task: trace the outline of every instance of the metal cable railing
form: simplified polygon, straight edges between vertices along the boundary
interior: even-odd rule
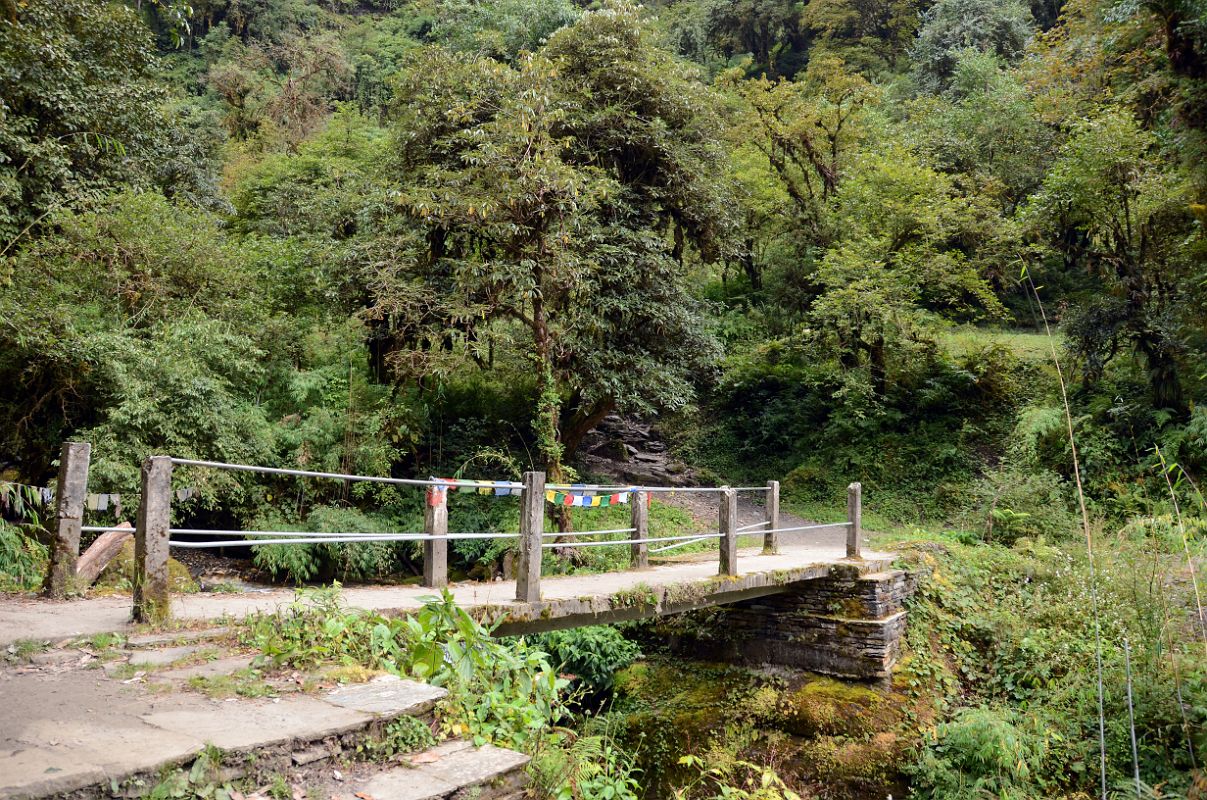
[[[776,553],[776,534],[815,530],[846,530],[846,556],[858,559],[861,545],[861,484],[848,485],[847,522],[778,527],[779,483],[771,480],[766,486],[659,486],[546,483],[544,472],[526,471],[522,481],[445,478],[401,478],[255,465],[158,455],[143,460],[137,527],[85,525],[79,508],[87,506],[88,443],[66,443],[56,492],[59,501],[55,541],[69,548],[82,532],[132,531],[138,543],[136,551],[142,570],[135,572],[134,616],[138,621],[160,620],[169,607],[166,573],[168,548],[215,548],[300,544],[397,542],[418,542],[423,544],[423,583],[430,588],[448,585],[448,542],[462,540],[518,540],[516,571],[516,601],[530,603],[540,601],[541,554],[544,549],[630,545],[631,564],[637,568],[648,566],[648,554],[720,539],[719,575],[737,576],[738,540],[743,535],[763,535],[764,552]],[[260,474],[426,488],[423,531],[339,531],[330,532],[171,527],[174,502],[189,499],[172,489],[174,467],[188,467]],[[720,494],[718,530],[650,537],[649,496],[676,493]],[[516,496],[520,503],[519,532],[448,532],[450,491],[472,489],[483,495]],[[633,525],[619,528],[573,532],[545,532],[548,501],[567,507],[608,507],[628,503]],[[737,493],[758,492],[766,496],[766,521],[737,525]],[[51,592],[65,593],[66,586],[51,579]]]

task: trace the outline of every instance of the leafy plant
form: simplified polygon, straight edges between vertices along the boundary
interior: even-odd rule
[[[610,689],[617,671],[628,666],[641,655],[640,648],[636,643],[625,638],[619,630],[610,626],[590,626],[543,634],[533,639],[534,643],[546,650],[563,671],[570,673],[582,681],[586,688],[598,692]]]
[[[385,727],[380,737],[370,739],[358,745],[357,751],[367,758],[375,760],[388,760],[396,755],[410,753],[421,750],[436,744],[436,739],[427,723],[420,719],[409,716],[402,716],[388,723]]]

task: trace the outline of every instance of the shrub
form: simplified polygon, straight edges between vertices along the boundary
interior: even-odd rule
[[[326,662],[356,664],[416,678],[448,689],[449,694],[441,703],[441,721],[447,734],[468,736],[478,745],[488,742],[519,749],[533,750],[565,713],[561,695],[567,684],[550,665],[546,654],[520,639],[508,644],[492,638],[489,631],[456,605],[447,589],[412,616],[395,620],[372,612],[348,608],[341,603],[338,584],[330,589],[300,590],[294,603],[287,609],[271,615],[259,615],[248,620],[246,638],[261,649],[264,658],[278,666],[307,667]]]
[[[940,724],[929,739],[920,759],[913,768],[914,788],[921,796],[954,800],[994,797],[1006,800],[1048,796],[1041,783],[1047,738],[1033,714],[1027,722],[1013,711],[988,708],[968,708],[959,710],[951,721]]]
[[[1071,509],[1068,485],[1058,474],[1042,471],[1032,473],[1007,468],[994,471],[977,480],[970,489],[964,511],[956,521],[963,527],[979,533],[985,540],[1009,545],[1023,537],[1044,537],[1050,540],[1063,538],[1077,530],[1078,522]]]
[[[384,542],[345,542],[298,544],[274,544],[258,545],[253,548],[253,560],[256,566],[268,572],[274,578],[283,577],[299,584],[312,579],[329,580],[362,580],[387,574],[394,563],[394,543]],[[291,524],[276,517],[263,518],[253,523],[252,528],[263,530],[307,531],[323,533],[369,533],[384,532],[387,528],[383,521],[352,509],[319,506],[310,513],[302,524]]]
[[[48,555],[46,547],[23,532],[20,528],[8,524],[0,520],[0,591],[24,591],[35,590],[40,586],[45,572]]]
[[[537,638],[535,642],[548,651],[556,663],[561,663],[561,669],[578,677],[588,689],[598,692],[612,688],[615,673],[629,665],[642,655],[636,643],[626,639],[616,628],[609,626],[592,626],[548,633]]]
[[[16,519],[24,521],[31,530],[10,524],[0,517],[0,591],[24,591],[37,589],[41,585],[48,557],[48,549],[29,534],[41,528],[40,499],[34,489],[13,483],[0,483],[0,498]]]

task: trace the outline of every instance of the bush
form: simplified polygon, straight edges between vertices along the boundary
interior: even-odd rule
[[[448,689],[449,693],[441,703],[440,719],[447,734],[469,736],[477,746],[487,742],[531,751],[539,745],[565,713],[561,694],[569,683],[557,676],[545,653],[518,640],[508,644],[491,637],[490,632],[455,604],[448,590],[414,615],[400,620],[342,605],[338,585],[328,589],[299,591],[295,601],[288,610],[247,620],[247,640],[260,648],[265,659],[278,666],[307,667],[329,662],[380,669],[401,676],[410,676]]]
[[[596,692],[605,691],[612,687],[616,672],[628,666],[641,656],[640,648],[636,643],[626,639],[616,628],[609,626],[592,626],[544,634],[535,640],[538,645],[547,650],[556,663],[561,663],[561,669],[578,677],[586,688]]]
[[[46,547],[24,533],[20,528],[8,524],[0,520],[0,592],[37,590],[40,586],[45,573],[48,554]]]
[[[332,580],[363,580],[387,574],[393,566],[395,543],[383,542],[348,542],[297,544],[267,544],[253,547],[253,560],[256,566],[268,572],[274,578],[282,577],[299,584],[316,578],[325,582]],[[385,521],[351,509],[321,506],[312,511],[301,524],[291,524],[278,517],[267,517],[254,522],[251,528],[262,530],[305,531],[328,533],[375,533],[388,531]]]
[[[1012,711],[987,708],[968,708],[958,711],[951,721],[940,724],[931,736],[917,764],[913,767],[914,787],[920,796],[955,800],[978,800],[985,797],[1007,799],[1052,796],[1041,782],[1047,739],[1041,723],[1034,714],[1026,719]]]
[[[12,483],[0,483],[0,504],[7,508],[14,518],[25,523],[25,527],[13,525],[0,518],[0,591],[22,591],[35,590],[41,586],[48,558],[48,549],[29,534],[41,528],[41,500],[34,488]]]
[[[973,484],[963,512],[956,521],[959,525],[977,533],[987,541],[1010,545],[1022,537],[1043,537],[1053,541],[1067,537],[1078,530],[1078,520],[1071,510],[1069,486],[1058,474],[1042,471],[1033,473],[1005,468],[987,474]]]

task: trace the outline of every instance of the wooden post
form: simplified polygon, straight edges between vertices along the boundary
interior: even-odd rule
[[[855,482],[848,486],[847,518],[848,526],[846,548],[847,558],[856,559],[862,558],[861,551],[862,538],[861,517],[861,483]]]
[[[648,538],[649,503],[650,493],[642,491],[633,492],[631,499],[631,527],[635,529],[632,538],[640,541],[631,545],[631,567],[636,568],[643,568],[648,567],[648,546],[644,540]]]
[[[768,486],[765,511],[766,529],[764,535],[763,554],[767,555],[778,553],[778,533],[776,532],[779,527],[779,481],[768,481]]]
[[[544,524],[545,472],[525,472],[523,476],[523,487],[521,495],[521,507],[518,566],[516,580],[516,599],[520,602],[538,602],[540,598],[540,580],[542,560],[542,536]]]
[[[720,495],[719,525],[720,531],[720,559],[719,574],[725,576],[734,576],[738,575],[737,564],[737,494],[735,490],[724,486]]]
[[[168,579],[169,533],[171,514],[171,485],[172,463],[169,456],[153,456],[143,462],[141,474],[141,500],[137,515],[135,538],[135,555],[133,593],[135,621],[157,623],[167,619],[170,612],[170,601]]]
[[[427,535],[440,538],[425,540],[423,544],[423,586],[433,588],[442,588],[448,585],[448,541],[446,537],[448,532],[448,490],[443,487],[429,486],[426,493],[425,520],[424,530]]]
[[[62,445],[55,500],[56,509],[54,518],[49,563],[43,592],[48,597],[61,599],[74,589],[87,487],[91,445],[87,443],[66,442]]]

